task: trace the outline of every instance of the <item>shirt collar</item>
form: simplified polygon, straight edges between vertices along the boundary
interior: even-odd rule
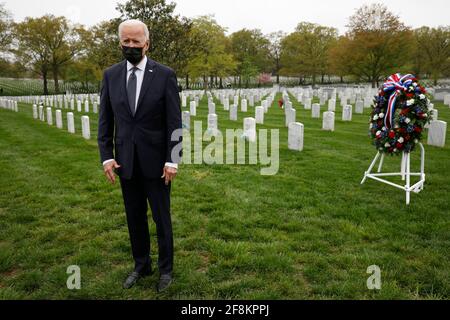
[[[136,65],[136,68],[142,71],[144,71],[147,63],[148,59],[146,55],[144,55],[144,57],[138,65]],[[127,62],[127,70],[130,71],[135,67],[135,66],[128,61]]]

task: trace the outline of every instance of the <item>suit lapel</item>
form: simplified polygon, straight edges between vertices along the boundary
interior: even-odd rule
[[[129,103],[126,87],[127,81],[127,62],[125,59],[120,69],[120,76],[119,74],[120,80],[120,86],[121,94],[120,96],[124,99],[123,103],[125,104],[128,114],[129,112],[130,117],[133,117]]]
[[[156,64],[153,60],[149,59],[148,59],[146,67],[144,71],[144,75],[143,82],[141,88],[137,106],[136,115],[140,111],[143,98],[150,87],[151,84],[154,78],[157,71]]]

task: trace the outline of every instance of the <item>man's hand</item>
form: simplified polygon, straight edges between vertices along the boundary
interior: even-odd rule
[[[174,180],[177,174],[177,169],[170,167],[166,166],[164,169],[163,175],[164,176],[160,177],[165,179],[165,184],[167,185]]]
[[[111,160],[111,161],[105,164],[104,167],[104,171],[105,175],[110,182],[111,184],[115,184],[116,177],[115,174],[114,169],[117,169],[121,167],[120,164],[119,166],[115,160]]]

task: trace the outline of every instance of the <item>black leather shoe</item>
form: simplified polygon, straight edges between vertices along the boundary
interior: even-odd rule
[[[172,284],[173,280],[173,278],[171,274],[161,274],[160,277],[159,282],[157,288],[158,293],[160,293],[164,291]]]
[[[139,273],[135,271],[132,272],[127,278],[123,284],[123,288],[125,289],[129,289],[133,287],[138,281],[140,279],[148,276],[152,274],[153,273],[150,269],[148,272],[143,273]]]

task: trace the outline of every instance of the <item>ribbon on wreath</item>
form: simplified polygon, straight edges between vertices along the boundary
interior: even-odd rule
[[[403,91],[407,91],[408,89],[416,79],[413,75],[409,74],[403,76],[399,73],[390,76],[387,80],[383,85],[383,91],[386,93],[391,93],[389,99],[385,117],[384,122],[386,128],[389,129],[392,127],[394,120],[395,108],[395,104],[398,97]]]

